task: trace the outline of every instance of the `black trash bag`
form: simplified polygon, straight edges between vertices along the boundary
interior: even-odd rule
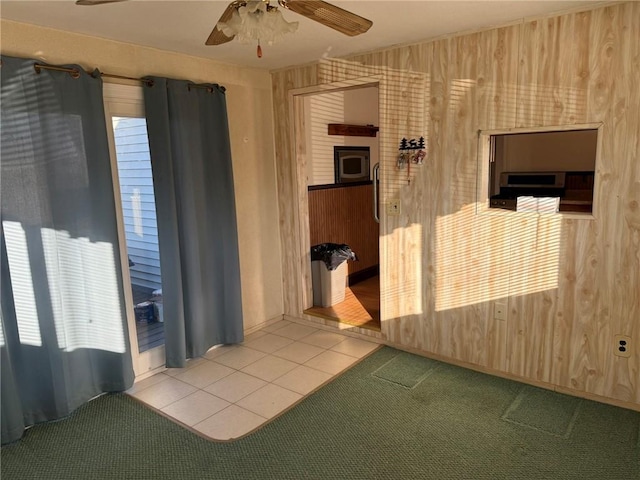
[[[329,271],[334,270],[344,262],[348,260],[357,260],[356,254],[351,249],[348,245],[344,244],[324,243],[311,247],[311,261],[323,261]]]

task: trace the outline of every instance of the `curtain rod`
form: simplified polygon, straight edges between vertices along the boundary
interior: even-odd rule
[[[74,68],[63,67],[34,63],[34,71],[39,74],[41,69],[45,69],[69,73],[72,78],[79,78],[80,74],[79,70]],[[99,72],[102,77],[121,79],[141,82],[153,87],[154,81],[150,79],[138,78],[107,73]],[[211,86],[205,85],[199,85],[191,82],[188,86],[189,90],[191,87],[207,89],[210,94],[213,90]],[[93,76],[93,72],[86,71],[87,74]],[[224,90],[224,87],[220,87]]]

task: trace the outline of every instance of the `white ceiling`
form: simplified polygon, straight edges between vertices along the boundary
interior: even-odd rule
[[[218,46],[205,46],[205,41],[229,2],[216,0],[196,1],[192,0],[170,1],[136,0],[90,7],[76,6],[73,0],[25,1],[2,0],[0,4],[0,16],[4,19],[33,24],[203,57],[226,63],[273,69],[315,61],[323,57],[338,57],[400,44],[412,43],[448,34],[500,25],[528,17],[534,17],[602,3],[598,0],[532,1],[524,0],[502,1],[481,0],[469,1],[439,1],[425,0],[393,1],[389,0],[357,1],[331,1],[336,5],[372,20],[374,24],[367,33],[356,37],[349,37],[289,11],[283,11],[287,21],[299,21],[298,31],[273,46],[263,45],[263,59],[257,59],[255,46],[234,41]]]

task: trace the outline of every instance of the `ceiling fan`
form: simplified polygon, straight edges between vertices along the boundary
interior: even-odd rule
[[[372,25],[372,21],[324,1],[316,0],[278,0],[278,4],[283,8],[299,14],[349,36],[356,36],[366,32]],[[216,25],[204,44],[209,45],[220,45],[230,41],[235,37],[225,35]],[[228,22],[236,11],[248,3],[244,0],[235,0],[228,5],[218,22]],[[127,0],[77,0],[76,5],[96,5],[126,1]],[[269,6],[269,0],[262,0],[270,8],[277,8]]]

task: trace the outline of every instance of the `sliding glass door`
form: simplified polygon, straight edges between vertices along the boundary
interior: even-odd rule
[[[140,87],[105,84],[105,112],[107,119],[118,220],[120,247],[122,253],[125,291],[135,373],[139,377],[160,367],[165,364],[162,288],[155,201],[146,125]]]

